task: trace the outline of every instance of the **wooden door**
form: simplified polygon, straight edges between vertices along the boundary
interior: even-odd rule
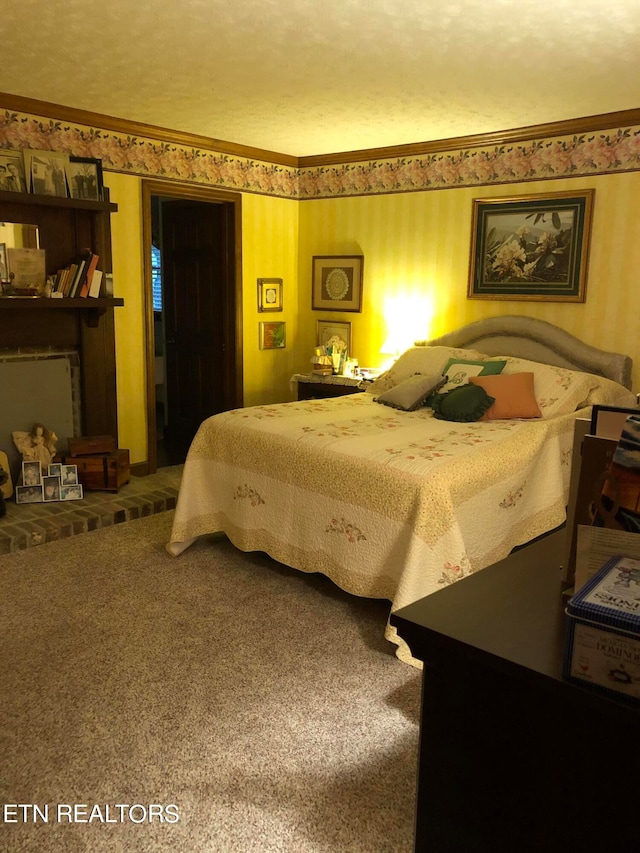
[[[162,201],[162,258],[165,324],[165,344],[167,399],[167,425],[165,429],[165,440],[175,460],[182,461],[190,443],[201,422],[208,417],[237,405],[235,394],[235,346],[233,340],[235,323],[233,254],[228,250],[233,244],[233,217],[225,204],[180,199]]]

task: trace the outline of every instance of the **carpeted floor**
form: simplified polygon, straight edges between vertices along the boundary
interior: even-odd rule
[[[0,562],[0,618],[3,652],[0,664],[0,794],[3,804],[24,804],[5,813],[0,826],[0,850],[4,853],[112,852],[261,853],[288,851],[299,853],[392,853],[412,850],[421,673],[397,660],[383,635],[389,604],[345,595],[321,575],[308,576],[280,565],[261,554],[242,554],[221,536],[201,540],[177,559],[165,552],[173,513],[169,511],[4,556]]]

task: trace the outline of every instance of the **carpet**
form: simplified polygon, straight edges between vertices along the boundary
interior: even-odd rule
[[[5,556],[0,562],[0,618],[3,652],[0,668],[0,795],[5,808],[0,818],[0,850],[10,853],[172,851],[219,853],[260,851],[408,853],[412,847],[421,673],[398,661],[383,635],[389,604],[346,595],[323,576],[298,573],[261,554],[241,554],[223,537],[205,537],[177,559],[165,552],[174,512],[165,512]]]

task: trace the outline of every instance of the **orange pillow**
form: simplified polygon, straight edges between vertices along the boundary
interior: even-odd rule
[[[534,372],[522,372],[524,373],[480,376],[469,377],[469,383],[482,387],[489,396],[496,400],[479,420],[486,420],[520,418],[532,418],[543,417],[534,394]]]

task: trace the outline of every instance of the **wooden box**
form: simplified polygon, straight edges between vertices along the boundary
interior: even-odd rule
[[[61,458],[62,463],[77,465],[78,479],[86,491],[96,490],[117,492],[119,488],[130,480],[130,470],[129,451],[125,449],[117,449],[113,452],[83,456],[74,456],[68,455]]]
[[[84,436],[69,438],[69,455],[74,456],[108,453],[112,453],[117,450],[115,438],[109,435],[101,435],[97,436]]]

